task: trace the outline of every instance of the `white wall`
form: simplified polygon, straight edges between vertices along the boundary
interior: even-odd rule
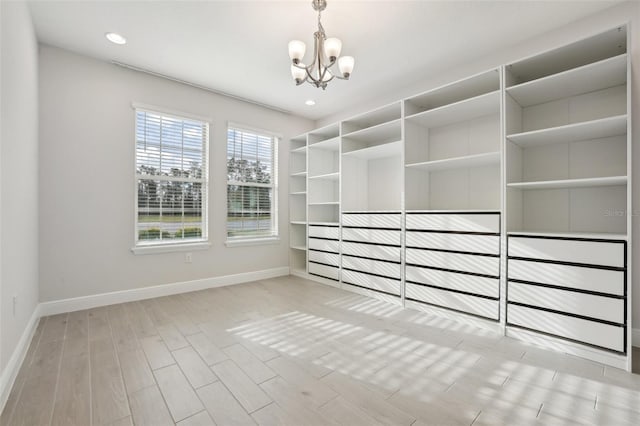
[[[40,301],[48,301],[102,293],[288,266],[288,139],[315,127],[313,122],[185,85],[123,68],[48,46],[40,46],[40,156]],[[210,158],[209,231],[212,248],[193,252],[193,263],[187,265],[184,253],[134,255],[130,250],[134,243],[134,113],[131,107],[133,101],[212,118],[210,133]],[[226,236],[226,136],[227,120],[283,134],[283,140],[279,147],[280,174],[279,221],[281,240],[278,245],[227,248],[224,243]]]
[[[38,72],[37,63],[38,47],[29,13],[24,2],[4,2],[0,3],[1,17],[1,88],[0,187],[0,343],[0,370],[4,375],[6,366],[38,303]],[[16,296],[16,311],[13,315],[12,296]]]
[[[640,330],[640,2],[629,1],[540,36],[526,42],[497,51],[492,55],[465,61],[461,60],[461,66],[451,69],[439,70],[425,77],[424,81],[408,86],[402,90],[393,92],[379,93],[378,96],[365,99],[357,109],[342,111],[317,121],[319,128],[375,108],[477,73],[556,47],[608,30],[626,22],[631,22],[631,52],[633,68],[632,82],[633,94],[632,112],[633,116],[633,174],[632,179],[634,203],[631,213],[633,213],[633,245],[634,249],[633,260],[633,327]]]

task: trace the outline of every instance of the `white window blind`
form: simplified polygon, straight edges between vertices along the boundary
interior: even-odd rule
[[[277,236],[277,138],[271,135],[261,134],[254,131],[231,127],[228,130],[227,153],[227,231],[228,239],[252,239]]]
[[[208,168],[207,159],[209,123],[136,108],[136,223],[135,236],[136,246],[160,244],[174,244],[207,240],[207,206]]]

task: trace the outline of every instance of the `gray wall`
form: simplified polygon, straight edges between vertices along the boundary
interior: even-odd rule
[[[288,138],[313,128],[314,122],[160,78],[130,70],[48,46],[40,46],[40,53],[40,239],[40,298],[42,302],[62,299],[288,266]],[[193,263],[187,265],[184,253],[134,255],[130,250],[134,243],[134,115],[132,101],[212,118],[210,133],[210,155],[209,232],[212,245],[208,250],[193,252]],[[228,121],[283,134],[283,140],[279,147],[279,224],[281,239],[280,244],[226,248],[226,130]]]
[[[6,366],[38,303],[38,72],[37,61],[38,47],[29,13],[24,2],[4,2],[0,3],[1,25],[1,84],[0,193],[0,301],[0,371],[4,372]],[[13,300],[16,296],[16,310],[13,314]]]

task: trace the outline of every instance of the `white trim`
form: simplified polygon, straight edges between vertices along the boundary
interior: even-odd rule
[[[416,302],[409,300],[405,300],[405,308],[408,309],[424,312],[433,315],[434,318],[445,318],[456,322],[457,323],[467,325],[488,331],[498,336],[504,336],[504,330],[500,323],[489,319],[485,319],[471,315],[454,311],[448,309]],[[479,331],[477,335],[483,335]]]
[[[187,243],[175,243],[159,245],[141,245],[130,248],[135,255],[142,255],[177,252],[183,252],[203,250],[207,250],[211,247],[211,243],[204,241],[203,242]]]
[[[161,113],[165,115],[169,115],[177,119],[183,119],[185,118],[205,122],[208,124],[212,124],[212,117],[202,116],[186,112],[176,110],[169,108],[159,106],[136,102],[132,102],[131,107],[135,110],[142,110],[146,112],[157,113]]]
[[[254,281],[282,276],[289,275],[289,267],[280,267],[270,269],[202,279],[190,281],[173,283],[99,294],[40,303],[40,315],[45,316],[77,311],[97,307],[158,297],[178,294]]]
[[[268,136],[279,139],[283,139],[282,134],[267,130],[251,126],[249,126],[236,122],[231,121],[227,121],[227,129],[232,128],[236,130],[260,133],[261,135]]]
[[[506,332],[506,336],[520,340],[540,347],[545,350],[565,353],[594,361],[603,364],[631,372],[631,365],[627,363],[627,356],[619,355],[586,347],[578,343],[575,343],[561,339],[522,329],[511,327],[507,327]]]
[[[260,245],[272,245],[279,244],[280,240],[279,236],[270,236],[272,237],[254,238],[247,238],[227,239],[225,244],[228,247],[255,246]]]
[[[639,347],[640,347],[640,329],[638,328],[633,328],[632,331],[632,346]]]
[[[9,395],[21,366],[24,361],[26,354],[33,337],[41,316],[41,306],[39,303],[36,307],[20,338],[16,347],[11,356],[0,377],[0,412],[2,412],[8,399]]]

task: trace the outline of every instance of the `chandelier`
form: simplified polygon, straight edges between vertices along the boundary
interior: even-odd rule
[[[354,58],[350,56],[344,56],[340,57],[342,46],[341,40],[337,38],[327,38],[323,27],[321,23],[321,13],[326,7],[326,0],[312,0],[312,6],[314,10],[318,12],[318,31],[314,33],[314,52],[311,64],[307,66],[301,61],[305,53],[306,47],[304,42],[297,40],[290,41],[288,45],[289,55],[292,61],[291,70],[292,75],[297,85],[307,82],[319,88],[326,89],[327,83],[335,78],[348,80],[352,72],[354,65]],[[339,73],[331,69],[336,63],[337,62]]]

